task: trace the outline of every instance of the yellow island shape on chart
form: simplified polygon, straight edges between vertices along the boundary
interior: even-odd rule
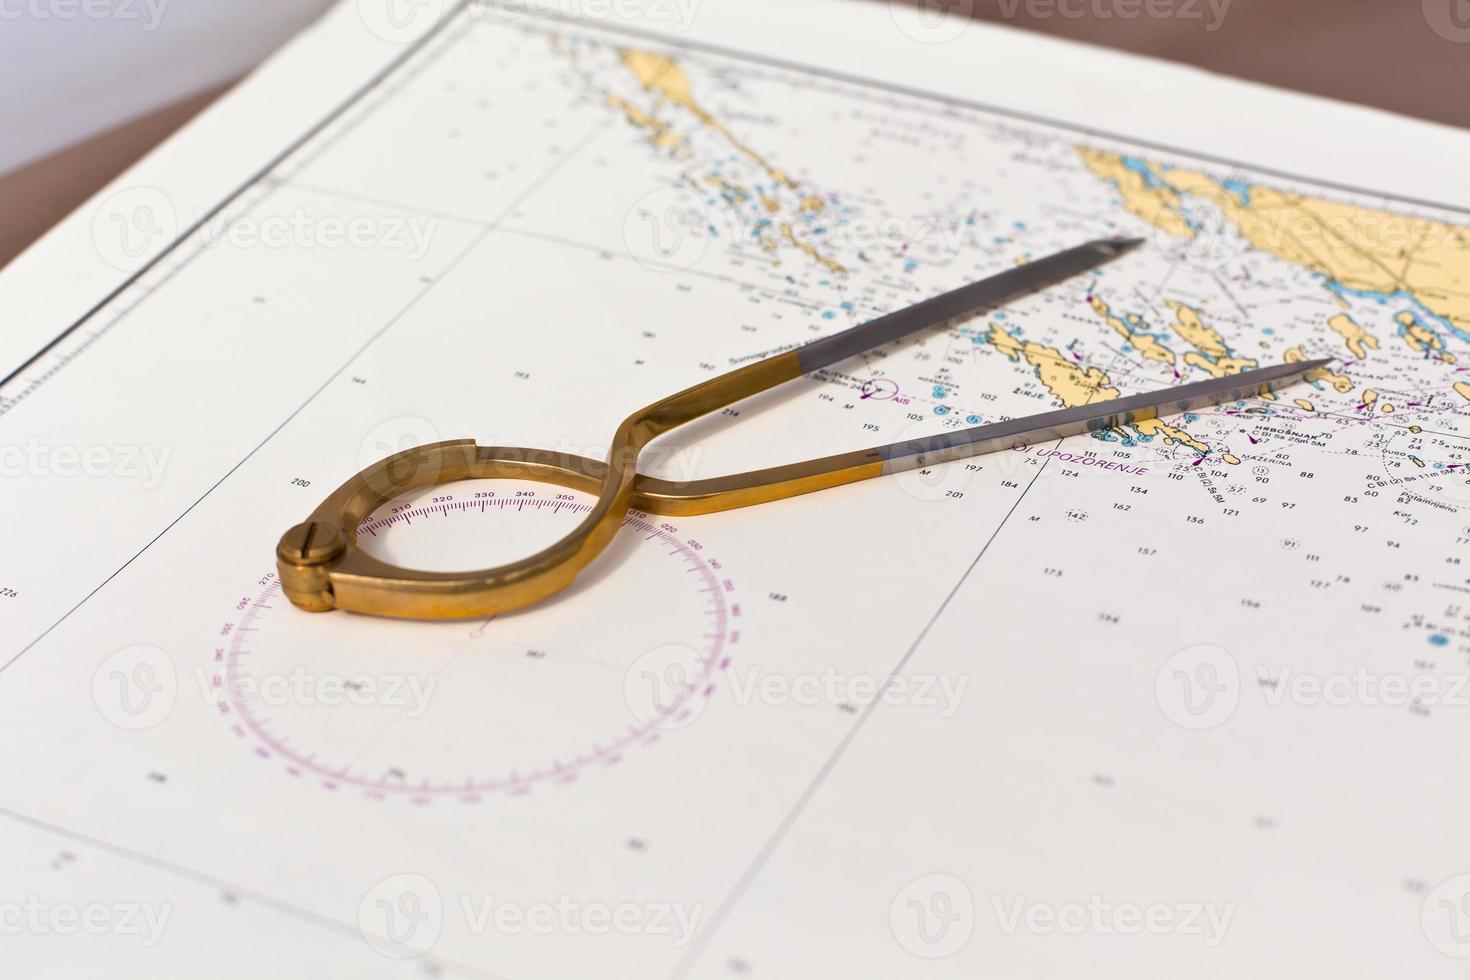
[[[1107,375],[1098,368],[1086,368],[1065,356],[1055,348],[1028,341],[1024,342],[1009,334],[997,324],[992,323],[988,334],[983,338],[1012,361],[1018,363],[1023,360],[1037,370],[1038,377],[1049,391],[1067,407],[1074,407],[1117,398],[1120,392],[1111,385]]]
[[[1375,350],[1379,348],[1379,340],[1370,334],[1346,314],[1338,314],[1328,320],[1328,327],[1341,336],[1349,352],[1359,359],[1366,359],[1368,347]]]
[[[1342,297],[1342,291],[1416,304],[1432,319],[1437,319],[1462,338],[1470,338],[1470,226],[1364,207],[1254,184],[1243,190],[1190,167],[1168,166],[1079,146],[1081,161],[1094,175],[1114,185],[1128,211],[1176,238],[1193,238],[1195,233],[1186,217],[1186,197],[1199,197],[1216,207],[1253,247],[1318,274]],[[1445,348],[1445,340],[1414,311],[1405,310],[1395,314],[1400,336],[1410,350],[1452,364],[1458,359]],[[1379,340],[1344,312],[1326,321],[1355,359],[1365,360],[1370,350],[1379,350]],[[1344,395],[1353,388],[1347,376],[1323,368],[1307,374],[1307,382],[1325,381]],[[1364,392],[1363,405],[1384,414],[1395,413],[1390,403],[1378,406],[1375,392]],[[1202,351],[1211,339],[1178,333]],[[1286,351],[1286,360],[1305,360],[1300,349]],[[1454,382],[1454,392],[1467,398],[1466,382]],[[1185,363],[1205,366],[1186,353]]]
[[[1197,350],[1184,353],[1183,361],[1187,364],[1204,370],[1216,378],[1223,378],[1258,366],[1259,362],[1255,359],[1233,357],[1222,335],[1214,328],[1205,323],[1199,311],[1181,302],[1166,301],[1176,318],[1173,327],[1176,333]]]
[[[1182,359],[1185,364],[1202,369],[1217,379],[1259,366],[1256,359],[1232,357],[1223,335],[1205,323],[1199,311],[1181,302],[1166,301],[1175,316],[1174,332],[1196,349],[1185,353]],[[1107,325],[1145,358],[1176,367],[1177,355],[1154,334],[1149,332],[1147,322],[1137,314],[1118,315],[1101,296],[1094,294],[1089,299],[1090,305]]]
[[[636,106],[617,95],[608,95],[608,103],[623,111],[631,124],[649,131],[649,140],[656,148],[669,151],[681,156],[687,154],[688,146],[683,136],[673,132],[670,125],[651,116]]]
[[[1199,311],[1183,303],[1171,300],[1166,303],[1175,314],[1176,320],[1174,327],[1176,333],[1208,358],[1215,359],[1226,357],[1229,353],[1225,340],[1218,330],[1204,323]]]
[[[1024,361],[1032,366],[1045,387],[1068,408],[1119,398],[1119,391],[1113,387],[1106,373],[1095,367],[1084,367],[1055,348],[1016,338],[992,321],[989,331],[981,337],[1014,362]],[[1128,424],[1144,437],[1163,437],[1165,444],[1180,443],[1207,455],[1211,448],[1185,431],[1158,418],[1140,418]],[[1220,457],[1228,462],[1238,463],[1238,459],[1229,455]]]
[[[1129,315],[1125,318],[1114,313],[1109,304],[1096,294],[1090,297],[1090,303],[1095,312],[1121,337],[1145,358],[1173,366],[1176,362],[1176,355],[1153,335],[1145,331],[1146,323],[1138,315]]]
[[[659,53],[630,48],[620,51],[621,62],[643,89],[684,110],[754,163],[780,187],[800,195],[794,207],[800,215],[815,215],[825,211],[826,204],[820,195],[802,192],[797,181],[739,138],[697,99],[687,73],[675,59]],[[633,125],[648,130],[654,146],[685,157],[689,152],[688,141],[668,124],[620,97],[608,96],[609,103],[623,112]],[[846,275],[848,270],[836,260],[823,254],[814,243],[800,239],[789,221],[780,224],[781,238],[835,274]],[[725,195],[743,201],[752,199],[751,192],[722,178],[708,178]],[[760,202],[768,214],[778,215],[782,208],[781,202],[772,194],[760,194]],[[767,252],[774,252],[780,243],[773,237],[765,237],[761,243]]]
[[[1094,175],[1115,185],[1127,211],[1174,237],[1187,239],[1195,236],[1185,215],[1185,196],[1201,198],[1217,208],[1253,247],[1316,273],[1345,290],[1377,296],[1406,295],[1465,335],[1470,335],[1470,227],[1289,192],[1262,185],[1252,185],[1246,194],[1203,172],[1183,167],[1167,167],[1101,150],[1078,147],[1081,160]]]
[[[658,53],[634,49],[625,49],[622,53],[622,62],[644,88],[656,92],[670,102],[685,108],[703,124],[721,135],[738,150],[756,163],[778,183],[794,191],[798,185],[789,175],[769,163],[761,155],[738,139],[729,129],[699,103],[694,95],[692,86],[685,71],[673,58]],[[808,199],[820,205],[820,199]]]
[[[1413,313],[1407,311],[1397,314],[1395,319],[1403,331],[1402,335],[1405,342],[1416,353],[1432,353],[1449,364],[1454,362],[1453,355],[1445,353],[1442,339],[1431,330],[1423,325]]]
[[[1346,393],[1352,390],[1353,385],[1349,377],[1345,375],[1336,373],[1325,366],[1310,370],[1303,379],[1311,384],[1320,381],[1327,381],[1338,393]],[[1289,363],[1299,363],[1309,359],[1298,345],[1284,352],[1284,360]]]

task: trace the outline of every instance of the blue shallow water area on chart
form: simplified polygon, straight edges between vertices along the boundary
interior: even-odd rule
[[[1149,162],[1138,157],[1126,156],[1122,158],[1124,165],[1129,171],[1139,174],[1143,179],[1147,188],[1154,189],[1163,189],[1168,188],[1168,184],[1160,178],[1158,174]]]
[[[1324,275],[1318,274],[1318,278],[1324,283],[1329,290],[1344,300],[1350,297],[1372,301],[1385,306],[1393,302],[1403,302],[1413,307],[1413,312],[1421,324],[1433,331],[1434,327],[1423,322],[1425,318],[1433,321],[1446,331],[1450,332],[1463,341],[1470,343],[1470,332],[1458,327],[1443,316],[1425,307],[1422,301],[1411,292],[1401,289],[1388,293],[1382,291],[1362,290],[1354,289]]]
[[[1252,185],[1239,180],[1233,179],[1221,181],[1221,186],[1234,195],[1242,207],[1249,207],[1251,203],[1252,191]]]

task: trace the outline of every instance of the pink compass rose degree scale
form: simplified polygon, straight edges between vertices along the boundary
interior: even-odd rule
[[[628,519],[607,564],[659,584],[659,604],[616,602],[616,590],[597,589],[595,574],[543,609],[489,620],[427,623],[303,615],[289,607],[273,574],[260,579],[255,594],[240,598],[215,650],[212,686],[217,709],[232,731],[266,764],[331,791],[356,791],[376,799],[403,798],[420,805],[446,798],[472,802],[491,794],[522,794],[544,785],[573,782],[589,771],[617,765],[627,754],[693,722],[717,687],[739,633],[740,609],[722,564],[676,526],[636,512]],[[488,548],[529,550],[586,515],[589,497],[489,481],[463,483],[377,513],[359,529],[363,547],[387,557],[447,568],[482,558]],[[557,704],[556,718],[527,706]],[[660,637],[653,648],[633,637]]]

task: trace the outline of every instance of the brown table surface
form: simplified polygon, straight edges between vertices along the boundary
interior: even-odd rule
[[[1247,79],[1372,106],[1448,124],[1470,127],[1470,0],[1229,0],[1213,0],[1214,8],[1225,12],[1214,31],[1211,0],[864,0],[873,3],[907,2],[1190,64]],[[218,91],[194,97],[0,177],[0,266],[216,97]],[[1202,16],[1099,16],[1094,12],[1139,9],[1199,11]]]
[[[906,2],[928,8],[965,12],[976,18],[1190,64],[1245,79],[1380,108],[1433,121],[1470,128],[1470,0],[1214,0],[1225,11],[1216,30],[1210,30],[1212,0],[868,0],[872,2]],[[1079,12],[1147,7],[1150,3],[1191,16],[1074,16]],[[1448,35],[1435,31],[1435,22],[1448,29]]]

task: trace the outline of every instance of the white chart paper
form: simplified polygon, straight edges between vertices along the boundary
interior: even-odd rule
[[[711,3],[683,24],[468,8],[446,13],[417,45],[347,5],[231,99],[81,211],[0,281],[14,315],[0,409],[6,519],[0,532],[0,731],[11,748],[0,810],[6,972],[19,976],[956,977],[1460,976],[1470,949],[1462,746],[1470,719],[1470,482],[1470,221],[1443,155],[1467,157],[1464,134],[990,29],[948,39],[882,5]],[[694,479],[821,456],[1295,359],[1339,359],[1275,396],[736,511],[678,520],[638,514],[570,592],[491,621],[420,623],[298,611],[280,594],[272,563],[276,539],[358,469],[402,447],[453,438],[600,455],[627,413],[713,375],[1067,246],[1106,236],[1145,236],[1148,248],[1040,295],[867,354],[672,434],[649,463],[655,475]],[[572,529],[592,498],[537,484],[471,481],[389,504],[359,534],[367,549],[408,565],[469,569],[521,557]],[[1129,127],[1101,129],[1090,107],[1176,77],[1179,95],[1233,96],[1260,115],[1208,137],[1163,95]],[[1355,122],[1361,158],[1312,161],[1309,135]],[[1028,94],[964,83],[1062,62]],[[1417,149],[1419,180],[1376,182],[1399,166],[1373,128]],[[808,61],[788,31],[812,31]]]

